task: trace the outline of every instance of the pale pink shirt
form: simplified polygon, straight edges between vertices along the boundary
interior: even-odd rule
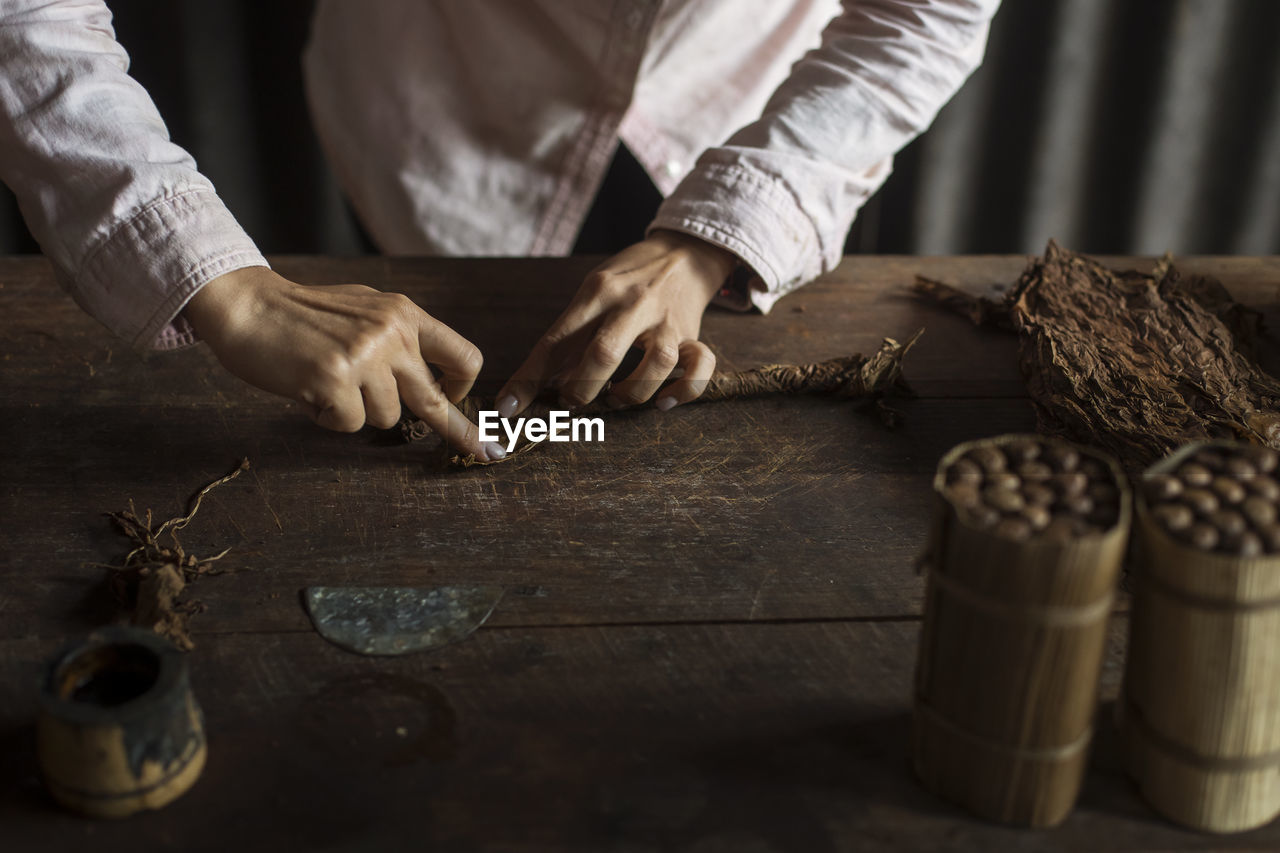
[[[651,227],[685,231],[732,251],[754,272],[750,301],[766,311],[780,296],[835,266],[856,211],[889,174],[894,153],[926,127],[981,59],[996,0],[432,0],[321,0],[304,60],[311,111],[330,161],[377,244],[392,254],[555,255],[569,251],[620,138],[633,150],[666,198]],[[173,347],[193,339],[178,312],[200,286],[223,272],[266,263],[185,151],[172,144],[150,98],[130,77],[103,2],[0,0],[0,178],[15,190],[28,223],[68,289],[91,314],[137,346]]]

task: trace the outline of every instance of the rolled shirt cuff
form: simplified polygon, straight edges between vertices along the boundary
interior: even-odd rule
[[[251,266],[270,266],[212,189],[196,188],[162,197],[143,208],[117,228],[87,256],[68,288],[85,310],[137,349],[173,349],[195,343],[197,336],[179,312],[205,283],[226,273]]]
[[[790,190],[779,180],[745,167],[713,164],[697,167],[661,206],[650,228],[680,231],[698,237],[737,255],[753,272],[744,298],[741,294],[727,294],[715,300],[726,307],[744,310],[753,306],[766,313],[784,295],[821,274],[823,250],[816,230]]]

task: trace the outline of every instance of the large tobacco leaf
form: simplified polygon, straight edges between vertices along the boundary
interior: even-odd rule
[[[1181,274],[1167,257],[1150,273],[1113,270],[1051,242],[1042,258],[1033,261],[1003,301],[983,299],[936,281],[918,280],[916,290],[983,325],[1014,330],[1019,335],[1021,369],[1038,416],[1039,431],[1107,449],[1136,471],[1191,441],[1230,437],[1280,449],[1280,383],[1256,363],[1254,346],[1260,331],[1259,314],[1239,306],[1216,279]]]

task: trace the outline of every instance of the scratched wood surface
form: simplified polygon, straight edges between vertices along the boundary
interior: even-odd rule
[[[1011,340],[916,302],[905,291],[917,272],[985,293],[1013,282],[1026,260],[1019,257],[851,258],[835,273],[786,299],[767,317],[710,311],[703,332],[727,368],[872,351],[883,337],[928,330],[905,364],[917,397],[899,404],[906,422],[895,432],[848,404],[822,400],[758,401],[627,413],[608,421],[605,444],[547,448],[500,467],[443,471],[437,455],[370,430],[350,437],[318,431],[294,407],[229,378],[203,348],[143,358],[123,347],[60,294],[41,259],[0,259],[0,449],[5,487],[0,503],[0,848],[8,834],[24,849],[289,847],[380,849],[412,840],[442,850],[730,850],[1196,848],[1280,843],[1273,829],[1225,840],[1184,833],[1153,818],[1116,771],[1106,731],[1079,810],[1060,831],[1017,833],[972,821],[916,789],[906,768],[907,707],[922,588],[912,568],[928,524],[930,474],[939,455],[958,440],[1033,427]],[[113,616],[96,564],[121,557],[123,544],[100,514],[129,503],[176,515],[196,486],[223,473],[245,455],[253,470],[212,495],[183,540],[196,553],[231,547],[228,575],[201,580],[192,590],[208,609],[194,619],[193,679],[209,718],[211,761],[204,780],[175,807],[121,824],[95,824],[60,814],[42,797],[32,772],[33,673],[55,647]],[[360,282],[405,293],[478,344],[487,357],[481,388],[495,391],[591,267],[582,260],[421,260],[278,258],[280,271],[306,283]],[[363,659],[332,648],[311,631],[297,596],[307,584],[431,585],[483,582],[508,590],[489,624],[470,640],[435,654],[398,660]],[[1280,259],[1187,259],[1185,268],[1218,276],[1242,302],[1280,313]]]

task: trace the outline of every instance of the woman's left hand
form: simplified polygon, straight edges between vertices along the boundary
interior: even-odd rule
[[[658,230],[641,242],[625,249],[589,274],[566,309],[532,349],[531,353],[498,395],[497,408],[500,417],[510,417],[524,410],[555,377],[563,404],[571,408],[589,403],[596,397],[634,345],[644,350],[643,360],[631,374],[611,387],[606,400],[619,407],[643,403],[654,396],[677,367],[683,370],[681,377],[664,389],[655,406],[664,411],[701,395],[714,371],[716,357],[698,338],[703,311],[737,264],[735,255],[700,239],[677,232]]]

